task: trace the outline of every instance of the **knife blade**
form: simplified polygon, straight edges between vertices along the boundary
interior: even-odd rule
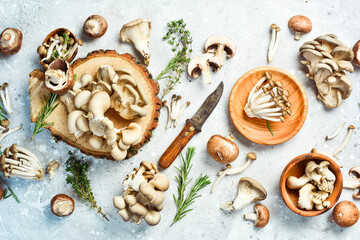
[[[224,86],[223,82],[221,82],[214,92],[209,95],[199,109],[194,115],[191,119],[186,119],[186,125],[160,158],[159,163],[160,167],[164,169],[169,167],[176,158],[195,134],[201,131],[203,125],[217,105],[222,95]]]

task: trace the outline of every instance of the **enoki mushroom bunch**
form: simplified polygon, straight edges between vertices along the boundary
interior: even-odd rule
[[[166,175],[158,172],[157,166],[153,163],[142,161],[139,168],[135,168],[126,178],[123,184],[124,188],[124,194],[121,196],[114,196],[114,206],[119,209],[118,213],[126,223],[128,221],[140,224],[143,217],[149,225],[155,225],[159,223],[161,219],[160,211],[163,209],[164,194],[162,193],[169,188],[169,180]]]
[[[264,76],[258,81],[251,91],[248,97],[244,110],[248,117],[255,117],[260,119],[264,119],[270,121],[278,122],[280,121],[284,122],[284,117],[292,114],[291,108],[291,104],[289,101],[289,91],[284,88],[282,82],[278,81],[273,81],[270,73],[266,72]]]
[[[60,98],[67,107],[69,112],[68,119],[68,129],[77,139],[87,134],[93,135],[89,138],[88,143],[95,149],[105,149],[110,145],[109,151],[114,160],[122,160],[126,158],[128,149],[133,145],[138,144],[142,138],[142,127],[138,124],[133,122],[123,128],[119,129],[115,128],[114,124],[109,118],[104,115],[107,110],[113,109],[123,118],[128,120],[146,116],[147,112],[145,108],[149,101],[141,84],[138,84],[133,74],[126,69],[114,69],[110,66],[104,65],[99,68],[95,80],[91,75],[86,73],[74,83],[73,88]]]
[[[38,180],[42,180],[44,176],[44,170],[40,162],[35,154],[24,148],[20,147],[15,144],[13,144],[10,148],[6,148],[0,158],[0,165],[1,169],[0,169],[3,173],[4,177],[17,177],[25,179]]]

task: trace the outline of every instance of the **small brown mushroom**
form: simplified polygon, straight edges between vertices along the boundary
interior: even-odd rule
[[[340,201],[335,207],[332,214],[333,219],[337,225],[343,228],[350,227],[352,226],[358,221],[359,217],[359,211],[355,204],[353,202],[349,201]]]
[[[258,228],[262,228],[266,226],[269,220],[270,216],[270,215],[269,211],[267,207],[261,204],[256,204],[254,207],[255,213],[248,213],[244,214],[244,219],[246,220],[250,220],[254,221],[254,226]]]
[[[21,49],[23,36],[21,31],[17,29],[13,28],[7,28],[1,33],[0,38],[0,50],[3,54],[8,55],[13,55],[17,53]]]
[[[298,41],[299,40],[300,40],[301,33],[309,33],[312,29],[312,23],[308,17],[300,15],[296,15],[292,17],[291,17],[288,23],[288,27],[295,33],[294,39]]]
[[[74,80],[74,74],[70,64],[66,61],[63,59],[59,58],[59,59],[54,60],[49,66],[46,72],[45,73],[45,84],[46,88],[50,90],[52,93],[61,95],[65,93],[68,90],[72,88]]]
[[[354,56],[353,61],[356,65],[360,66],[360,40],[358,41],[357,41],[353,47]]]
[[[75,208],[75,203],[73,199],[69,196],[64,194],[59,194],[55,196],[54,196],[51,201],[51,210],[53,214],[59,217],[68,216],[72,214]]]
[[[84,23],[83,28],[85,34],[91,38],[99,38],[105,34],[107,30],[108,25],[107,22],[104,17],[103,17],[99,15],[92,15],[88,17]]]
[[[213,135],[209,140],[207,144],[207,150],[211,157],[218,162],[222,163],[224,164],[233,162],[238,156],[239,154],[239,150],[238,146],[234,143],[234,141],[233,137],[229,136],[228,138],[225,138],[219,135]]]

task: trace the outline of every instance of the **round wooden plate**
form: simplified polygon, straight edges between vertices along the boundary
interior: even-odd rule
[[[331,209],[335,205],[339,198],[342,192],[343,184],[343,178],[340,169],[336,163],[330,158],[325,155],[318,153],[308,153],[299,156],[290,161],[284,169],[281,176],[280,181],[280,189],[281,195],[285,203],[291,210],[297,214],[304,216],[310,217],[319,215]],[[305,174],[305,170],[306,164],[310,161],[315,161],[317,165],[322,161],[326,161],[330,162],[329,169],[335,174],[336,178],[334,189],[332,193],[327,200],[330,201],[330,206],[322,210],[309,210],[311,211],[300,209],[298,206],[299,190],[289,189],[286,185],[286,181],[289,176],[294,176],[298,178]]]
[[[306,92],[299,80],[290,73],[278,67],[264,66],[249,71],[242,76],[235,84],[231,92],[229,102],[229,110],[232,121],[239,132],[248,139],[253,142],[264,145],[273,145],[282,143],[290,139],[297,134],[305,122],[308,110],[308,104]],[[268,128],[265,120],[254,118],[249,118],[244,111],[244,108],[247,101],[248,95],[259,79],[263,77],[266,71],[272,74],[272,79],[275,81],[281,81],[290,94],[289,100],[291,103],[292,115],[285,117],[285,122],[270,122],[274,135],[273,137]]]
[[[116,128],[120,128],[128,126],[132,122],[136,122],[142,126],[142,141],[138,144],[129,148],[127,155],[128,158],[136,154],[143,144],[149,141],[152,135],[152,130],[156,128],[158,121],[161,106],[161,102],[157,96],[159,89],[158,84],[152,79],[150,74],[146,68],[135,63],[135,58],[128,54],[119,54],[115,51],[109,50],[106,51],[100,50],[89,53],[87,57],[82,59],[77,59],[72,65],[73,70],[77,77],[81,77],[85,73],[90,73],[95,79],[98,68],[102,65],[109,65],[115,68],[122,67],[132,71],[138,83],[142,85],[149,99],[149,103],[145,108],[148,114],[144,117],[131,120],[126,120],[120,117],[119,114],[110,108],[105,114],[114,124]],[[96,150],[89,145],[88,140],[92,135],[86,133],[83,137],[76,139],[74,135],[69,132],[67,126],[67,119],[68,113],[65,105],[61,101],[57,100],[59,104],[57,108],[52,112],[46,120],[48,122],[54,122],[54,124],[48,127],[52,134],[73,147],[79,148],[83,153],[97,157],[104,157],[110,160],[113,160],[110,154],[111,147]],[[44,73],[39,70],[34,70],[30,75],[29,87],[30,101],[31,121],[35,122],[43,105],[42,98],[47,99],[50,93],[44,86]]]

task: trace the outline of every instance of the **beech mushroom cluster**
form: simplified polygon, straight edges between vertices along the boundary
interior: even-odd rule
[[[290,94],[288,90],[284,89],[283,83],[280,81],[273,81],[270,73],[265,72],[265,74],[256,84],[252,89],[249,94],[244,110],[248,117],[254,117],[270,121],[279,122],[279,121],[284,122],[285,120],[285,116],[292,114],[291,105],[289,98]]]
[[[166,175],[158,172],[157,164],[142,161],[139,168],[135,168],[126,178],[123,184],[124,188],[124,195],[114,197],[114,206],[119,209],[118,213],[126,223],[128,221],[140,224],[142,219],[143,217],[147,223],[152,226],[157,224],[160,222],[161,218],[160,212],[163,208],[164,196],[163,192],[169,188],[169,180]]]
[[[40,162],[35,154],[24,148],[20,147],[15,144],[13,144],[10,148],[6,148],[0,158],[0,165],[1,169],[0,169],[3,173],[4,177],[16,177],[25,179],[36,180],[42,180],[44,176],[44,170]]]
[[[308,68],[309,72],[306,76],[315,81],[318,92],[318,98],[329,108],[335,108],[340,106],[342,102],[342,99],[347,99],[351,94],[353,87],[350,79],[346,76],[345,71],[352,73],[354,69],[350,61],[355,57],[353,51],[349,48],[343,45],[334,34],[329,34],[320,36],[312,41],[305,42],[300,48],[300,55],[307,60],[299,61]]]
[[[40,58],[40,62],[46,69],[50,63],[56,59],[61,58],[69,62],[74,58],[77,52],[78,46],[83,44],[82,40],[77,40],[73,34],[69,30],[65,29],[57,29],[48,35],[42,45],[38,47],[37,52]]]
[[[22,44],[23,36],[21,31],[15,28],[6,28],[0,35],[0,50],[3,54],[8,55],[13,55],[17,53],[21,48]]]
[[[237,196],[234,201],[232,201],[228,203],[222,203],[220,207],[223,211],[231,212],[239,210],[245,207],[251,203],[251,202],[264,200],[267,196],[267,193],[265,189],[260,183],[253,179],[248,177],[244,177],[239,180],[238,187],[238,192]]]
[[[115,128],[114,124],[109,118],[105,116],[105,112],[110,109],[114,110],[124,119],[129,120],[146,116],[147,112],[145,108],[149,101],[141,84],[138,84],[132,73],[125,69],[114,69],[108,65],[102,65],[97,72],[96,78],[93,78],[90,74],[86,73],[76,80],[71,90],[60,98],[68,108],[68,129],[77,139],[87,134],[93,135],[89,138],[88,143],[95,149],[101,149],[111,145],[111,156],[117,161],[125,159],[127,155],[127,151],[131,146],[139,143],[142,138],[142,127],[138,124],[134,122],[123,128],[119,129]]]
[[[197,78],[202,74],[205,84],[211,84],[211,79],[210,68],[212,67],[214,70],[214,72],[219,70],[224,64],[224,57],[231,58],[235,55],[236,51],[236,46],[234,41],[230,37],[220,36],[214,35],[207,39],[205,46],[205,53],[194,58],[189,62],[188,67],[188,73],[191,78]]]
[[[323,161],[317,164],[313,161],[309,161],[306,165],[305,171],[304,175],[298,178],[293,176],[289,176],[286,183],[288,188],[293,189],[299,189],[299,195],[298,204],[299,208],[307,210],[313,210],[314,206],[316,210],[322,210],[330,206],[330,201],[327,200],[333,191],[336,178],[332,171],[327,167],[331,164],[327,161]]]
[[[144,19],[140,18],[123,25],[123,26],[120,32],[120,37],[123,42],[128,42],[132,43],[135,47],[141,54],[143,56],[145,65],[148,66],[150,62],[150,53],[148,48],[149,42],[148,40],[150,35],[151,27],[151,23],[148,19]]]
[[[185,109],[187,107],[191,104],[190,103],[188,100],[184,105],[181,106],[181,101],[182,97],[179,95],[175,95],[175,94],[172,96],[171,103],[167,103],[169,102],[166,100],[163,101],[163,107],[164,105],[167,109],[168,113],[168,119],[166,127],[166,129],[169,129],[170,128],[172,123],[174,128],[176,127],[179,119],[181,115]]]

